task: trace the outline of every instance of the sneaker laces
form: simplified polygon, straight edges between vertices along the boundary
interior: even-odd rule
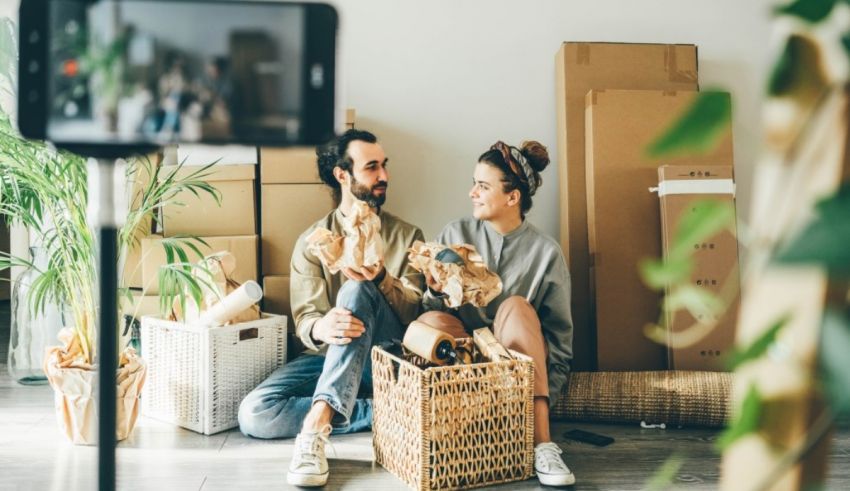
[[[305,463],[312,465],[318,465],[324,455],[324,448],[327,444],[336,453],[329,439],[331,429],[330,425],[327,425],[319,430],[303,431],[297,435],[295,445],[295,454],[298,460],[298,464]]]
[[[558,445],[553,442],[545,442],[537,445],[535,449],[535,458],[537,465],[543,471],[549,473],[555,471],[562,473],[570,474],[571,472],[561,457],[562,451]]]

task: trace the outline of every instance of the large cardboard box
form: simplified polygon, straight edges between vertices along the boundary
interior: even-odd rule
[[[205,256],[216,252],[227,251],[233,254],[236,259],[236,268],[233,275],[233,279],[240,283],[250,280],[258,281],[258,235],[249,235],[247,236],[215,237],[199,237],[207,243],[206,246],[196,241],[192,241]],[[155,295],[159,293],[158,280],[158,272],[161,266],[167,263],[165,251],[161,243],[163,239],[161,236],[152,236],[142,240],[142,272],[143,284],[146,294]],[[184,246],[190,262],[199,262],[202,258],[189,248]]]
[[[294,324],[291,313],[290,296],[290,277],[282,275],[272,275],[263,277],[263,289],[264,293],[263,300],[263,312],[281,315],[286,315],[288,320],[288,332],[294,332]]]
[[[574,324],[573,369],[579,371],[595,369],[595,333],[590,292],[585,163],[585,97],[590,89],[623,89],[698,90],[697,48],[693,45],[602,43],[564,42],[556,56],[558,151],[558,166],[560,194],[560,242],[570,269],[572,284],[572,312]]]
[[[311,225],[330,212],[335,207],[329,188],[323,184],[264,184],[261,191],[262,197],[262,218],[261,222],[262,232],[262,275],[289,275],[291,258],[297,238]]]
[[[739,304],[740,278],[738,259],[738,244],[734,222],[730,227],[699,243],[688,244],[688,249],[693,251],[693,268],[689,281],[695,286],[706,290],[722,298],[729,298],[731,303],[726,311],[718,319],[707,314],[698,314],[696,318],[686,310],[664,313],[669,334],[681,333],[701,324],[716,323],[710,332],[693,344],[686,346],[678,346],[671,343],[668,347],[668,368],[676,370],[696,370],[721,371],[725,369],[721,360],[734,345],[736,322]],[[734,207],[734,183],[732,166],[665,166],[658,168],[663,253],[666,258],[675,243],[675,235],[680,222],[693,212],[695,203],[699,201],[714,201],[730,203]]]
[[[355,125],[356,114],[356,110],[353,108],[347,108],[345,114],[345,129],[353,129]]]
[[[262,184],[317,184],[322,182],[318,174],[317,155],[314,147],[302,147],[282,148],[260,147],[260,175]]]
[[[141,240],[152,234],[154,225],[152,212],[143,217],[135,231],[128,249],[120,279],[121,287],[136,288],[142,288],[141,253]],[[141,207],[144,194],[153,177],[152,173],[161,165],[162,157],[161,153],[138,157],[146,160],[137,164],[139,170],[131,177],[130,188],[130,209],[134,211]]]
[[[731,128],[716,148],[707,155],[685,155],[660,161],[646,157],[646,148],[683,114],[694,99],[697,92],[602,90],[587,94],[586,125],[586,164],[588,249],[591,265],[590,286],[595,308],[597,343],[597,365],[599,370],[655,370],[667,368],[665,348],[649,340],[644,334],[644,326],[649,323],[658,323],[660,314],[660,295],[648,289],[640,278],[637,265],[642,258],[657,258],[661,256],[660,208],[657,196],[648,191],[658,183],[658,167],[663,164],[676,165],[729,165],[733,162]]]
[[[189,190],[179,194],[171,201],[163,206],[163,229],[165,238],[183,234],[209,237],[216,236],[239,236],[256,234],[256,198],[254,182],[256,165],[226,165],[211,167],[212,174],[202,179],[216,188],[221,193],[221,202],[220,206],[212,196],[204,192],[197,196]],[[177,174],[180,178],[198,170],[198,167],[183,167]]]

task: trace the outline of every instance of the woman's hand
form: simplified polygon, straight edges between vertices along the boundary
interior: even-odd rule
[[[433,276],[431,274],[427,267],[423,272],[426,282],[426,284],[430,290],[434,293],[438,294],[442,294],[442,284]]]

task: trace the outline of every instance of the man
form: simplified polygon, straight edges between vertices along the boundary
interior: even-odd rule
[[[382,210],[388,186],[387,159],[374,134],[359,130],[349,130],[318,153],[319,173],[324,183],[332,188],[338,207],[313,225],[297,239],[291,265],[291,305],[297,333],[309,350],[276,371],[245,398],[239,409],[239,425],[244,434],[260,438],[280,438],[296,436],[295,449],[287,477],[289,484],[301,486],[322,486],[328,480],[328,467],[323,448],[331,431],[345,433],[370,429],[372,416],[370,347],[382,342],[403,337],[404,329],[419,314],[424,278],[408,264],[407,249],[417,240],[425,240],[421,230]],[[357,200],[365,202],[380,216],[385,255],[380,265],[356,270],[349,268],[332,275],[306,247],[305,238],[318,226],[342,236],[342,221]]]

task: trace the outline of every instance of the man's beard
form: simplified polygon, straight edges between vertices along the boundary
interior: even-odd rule
[[[366,203],[371,207],[375,208],[379,208],[384,204],[386,197],[386,190],[382,195],[376,196],[372,192],[379,187],[387,188],[387,182],[383,181],[380,181],[371,187],[361,184],[352,174],[351,187],[352,196]]]

